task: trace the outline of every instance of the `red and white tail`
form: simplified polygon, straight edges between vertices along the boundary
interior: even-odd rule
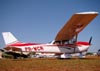
[[[18,42],[18,41],[13,35],[11,32],[2,32],[2,33],[4,40],[5,44],[8,45]]]

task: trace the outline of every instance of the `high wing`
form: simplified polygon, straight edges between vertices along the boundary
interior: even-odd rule
[[[98,14],[98,12],[82,12],[80,13],[75,13],[70,19],[58,33],[56,37],[55,36],[55,41],[69,40],[71,39],[81,31],[95,18]]]

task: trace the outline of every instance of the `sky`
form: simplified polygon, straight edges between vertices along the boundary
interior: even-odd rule
[[[91,11],[95,11],[100,13],[100,0],[0,0],[0,48],[3,48],[5,46],[4,41],[2,36],[2,32],[9,32],[13,33],[13,34],[19,41],[24,42],[47,43],[55,39],[56,35],[63,26],[70,18],[74,13]],[[88,51],[93,52],[97,52],[98,49],[100,49],[100,30],[99,32],[100,24],[100,15],[98,15],[81,33],[79,33],[78,37],[78,41],[89,41],[89,40],[92,35],[93,39],[92,42],[92,46],[90,47]]]

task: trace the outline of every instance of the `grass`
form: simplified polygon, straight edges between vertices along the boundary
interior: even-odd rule
[[[93,58],[79,59],[75,58],[71,59],[62,60],[50,58],[45,58],[37,59],[39,58],[29,59],[1,59],[0,62],[0,71],[100,71],[100,57],[95,57]]]

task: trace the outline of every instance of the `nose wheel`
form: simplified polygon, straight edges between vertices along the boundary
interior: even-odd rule
[[[80,53],[79,56],[79,58],[85,58],[86,56],[82,53]]]
[[[64,53],[59,57],[63,59],[68,59],[72,58],[71,54],[68,54]]]

